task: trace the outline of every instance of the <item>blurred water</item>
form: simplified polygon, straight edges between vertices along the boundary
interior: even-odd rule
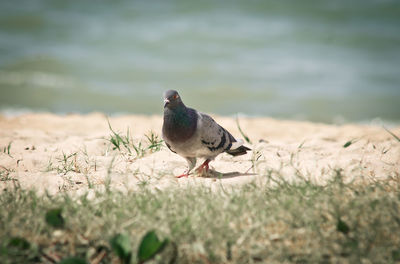
[[[230,115],[238,113],[329,122],[340,120],[361,121],[379,118],[396,122],[400,121],[400,1],[381,0],[225,1],[136,1],[122,0],[116,1],[14,0],[1,0],[0,8],[0,110],[27,109],[62,113],[101,111],[108,113],[131,113],[160,114],[162,110],[162,92],[167,89],[179,90],[186,104],[206,112]]]

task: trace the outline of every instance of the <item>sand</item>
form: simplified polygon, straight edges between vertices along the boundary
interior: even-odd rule
[[[193,175],[187,178],[176,179],[175,175],[181,174],[187,167],[184,159],[170,151],[163,144],[160,151],[146,150],[143,156],[129,155],[127,150],[115,151],[109,140],[111,134],[105,114],[95,113],[84,115],[56,115],[48,113],[35,113],[12,117],[0,116],[0,191],[18,186],[25,189],[34,189],[41,193],[55,194],[61,192],[83,193],[90,189],[103,188],[108,185],[121,190],[134,190],[144,185],[150,185],[160,189],[173,187],[186,188],[190,185],[223,186],[234,186],[250,182],[265,180],[267,175],[293,181],[295,175],[305,178],[318,184],[323,184],[333,176],[337,170],[349,180],[377,180],[400,177],[400,142],[380,126],[351,124],[339,126],[307,122],[278,120],[269,118],[240,118],[240,125],[253,143],[246,145],[254,149],[246,155],[235,157],[222,153],[210,164],[213,170],[209,175]],[[126,135],[128,127],[134,144],[141,142],[143,149],[149,145],[146,137],[151,131],[161,136],[162,116],[125,115],[108,119],[114,130]],[[236,137],[242,138],[234,118],[212,115],[216,120]],[[400,127],[390,128],[393,133],[400,136]],[[9,154],[6,147],[11,143]],[[350,140],[350,145],[343,147]]]

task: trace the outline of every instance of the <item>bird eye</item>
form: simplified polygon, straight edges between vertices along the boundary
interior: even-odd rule
[[[179,97],[176,93],[173,97],[173,99],[175,99],[179,98]]]

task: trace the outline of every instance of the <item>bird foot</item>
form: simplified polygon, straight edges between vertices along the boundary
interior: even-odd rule
[[[209,170],[209,166],[207,165],[203,165],[199,166],[196,170],[197,173],[202,174],[204,172],[208,172]]]
[[[210,161],[211,160],[207,160],[195,170],[197,171],[196,172],[201,175],[206,174],[208,173],[209,169],[209,165],[208,165]]]
[[[187,173],[184,173],[178,176],[175,177],[177,178],[188,177],[189,175],[188,171]]]

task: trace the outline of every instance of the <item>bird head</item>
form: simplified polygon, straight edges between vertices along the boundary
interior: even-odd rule
[[[181,99],[180,96],[177,91],[173,90],[169,90],[165,92],[164,93],[164,108],[167,107],[171,109],[175,108],[176,106],[181,105],[183,104]]]

